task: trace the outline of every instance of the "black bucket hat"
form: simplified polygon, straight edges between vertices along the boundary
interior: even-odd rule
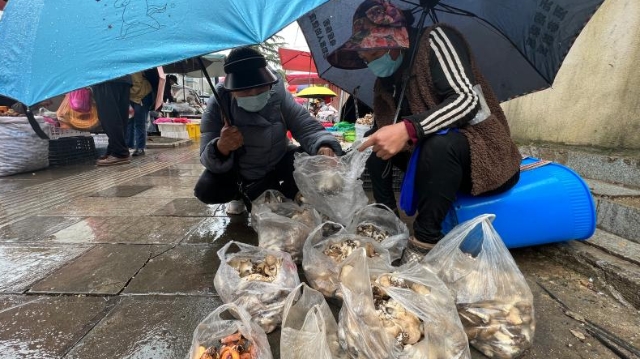
[[[230,91],[236,91],[273,84],[277,82],[277,78],[267,67],[267,63],[265,57],[256,50],[250,47],[241,47],[231,50],[226,59],[224,66],[224,70],[226,74],[224,83],[224,87]]]

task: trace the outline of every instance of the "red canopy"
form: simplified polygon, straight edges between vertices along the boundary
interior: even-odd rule
[[[321,84],[325,84],[329,83],[325,80],[320,78],[317,73],[290,73],[286,74],[286,78],[287,82],[291,85],[302,85]]]
[[[278,49],[281,64],[284,70],[295,71],[301,71],[313,73],[316,73],[317,71],[315,64],[310,53],[311,52],[282,48]]]

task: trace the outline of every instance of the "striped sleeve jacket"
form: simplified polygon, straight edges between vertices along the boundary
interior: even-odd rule
[[[441,101],[438,105],[425,112],[405,117],[414,123],[420,137],[434,133],[444,129],[462,127],[474,117],[480,107],[478,95],[472,90],[475,80],[471,66],[470,55],[461,38],[454,33],[449,32],[447,28],[436,27],[430,34],[429,38],[430,52],[429,66],[434,87]]]

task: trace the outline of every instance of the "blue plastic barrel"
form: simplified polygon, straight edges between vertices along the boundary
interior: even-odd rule
[[[445,234],[458,224],[482,214],[495,214],[494,226],[508,248],[513,248],[573,240],[586,240],[594,234],[596,223],[595,204],[588,186],[582,178],[572,170],[560,164],[551,163],[544,166],[521,172],[520,180],[512,189],[499,195],[474,197],[469,195],[459,194],[443,223],[442,229]],[[523,165],[539,161],[534,158],[527,158],[522,161]]]

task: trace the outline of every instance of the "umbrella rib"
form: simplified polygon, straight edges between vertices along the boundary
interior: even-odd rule
[[[527,63],[529,63],[538,75],[545,80],[548,84],[552,84],[552,81],[539,71],[539,70],[530,60],[511,39],[506,36],[495,26],[485,19],[475,14],[465,10],[454,7],[449,5],[439,4],[445,9],[435,9],[442,12],[451,14],[456,15],[467,16],[475,18],[491,28],[511,44]]]

